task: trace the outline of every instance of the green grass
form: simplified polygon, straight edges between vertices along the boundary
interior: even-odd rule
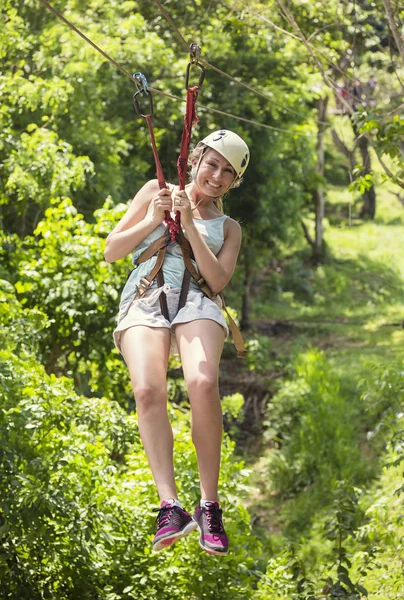
[[[363,479],[377,477],[381,469],[379,459],[366,437],[366,422],[362,417],[360,382],[370,377],[376,365],[381,366],[404,360],[404,305],[403,301],[404,277],[404,254],[401,249],[404,236],[404,209],[392,191],[381,188],[377,190],[377,219],[373,222],[365,222],[355,218],[354,201],[349,211],[351,196],[347,190],[331,187],[328,192],[328,202],[325,234],[328,250],[325,263],[315,269],[310,262],[310,250],[302,239],[292,248],[285,248],[285,258],[280,264],[280,270],[261,285],[253,302],[253,323],[281,321],[290,326],[283,334],[270,336],[270,351],[284,364],[292,364],[299,353],[304,353],[313,347],[323,351],[330,369],[339,381],[340,394],[346,403],[346,411],[356,420],[355,445],[359,447],[364,467],[362,478],[352,472],[353,484],[364,485]],[[278,543],[282,546],[285,534],[299,537],[301,530],[293,520],[306,519],[309,528],[311,516],[322,509],[322,491],[314,486],[290,498],[281,498],[271,486],[271,471],[268,467],[272,450],[264,444],[261,448],[261,456],[251,456],[249,461],[254,470],[253,480],[255,487],[251,502],[252,513],[259,516],[258,535],[262,526],[263,538],[273,551]],[[271,530],[272,542],[266,541],[267,529]]]
[[[380,188],[378,192],[378,216],[375,222],[352,222],[350,227],[341,219],[337,225],[326,223],[324,236],[328,247],[326,263],[314,269],[309,262],[310,251],[300,241],[294,253],[288,252],[279,272],[271,276],[269,282],[262,286],[261,292],[253,304],[253,315],[254,319],[287,320],[297,328],[297,335],[288,340],[279,340],[281,349],[286,352],[306,342],[333,350],[358,353],[358,347],[365,357],[374,352],[396,355],[403,338],[399,324],[404,320],[404,304],[402,298],[404,286],[404,254],[401,250],[404,237],[404,208],[391,191]],[[341,207],[349,204],[350,192],[333,187],[327,195],[330,214],[336,206],[337,213],[341,213]]]

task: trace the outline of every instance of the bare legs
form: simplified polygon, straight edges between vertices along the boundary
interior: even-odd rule
[[[222,415],[218,385],[218,369],[225,336],[222,327],[212,320],[205,319],[177,325],[175,329],[175,333],[183,367],[184,377],[191,405],[192,438],[197,454],[201,488],[201,498],[209,500],[217,500],[222,434]],[[122,352],[129,369],[137,406],[140,433],[158,491],[161,500],[177,497],[174,475],[173,460],[173,436],[167,413],[166,377],[168,362],[170,339],[170,330],[163,328],[154,328],[143,326],[135,326],[122,333]]]
[[[167,412],[166,376],[168,363],[170,340],[170,331],[165,328],[154,328],[143,326],[135,326],[123,332],[121,344],[122,352],[129,369],[137,406],[139,429],[141,437],[152,472],[160,499],[177,498],[174,476],[173,459],[173,435]]]
[[[197,454],[200,477],[201,498],[213,501],[218,499],[218,482],[220,466],[220,457],[222,438],[222,414],[218,384],[218,376],[219,362],[225,338],[223,328],[214,321],[207,319],[176,325],[175,332],[182,363],[185,381],[191,406],[191,412],[192,438]]]

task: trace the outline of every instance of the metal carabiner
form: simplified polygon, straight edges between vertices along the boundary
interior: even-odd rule
[[[153,115],[153,101],[152,96],[149,90],[147,80],[145,76],[141,72],[136,72],[133,76],[137,90],[133,97],[133,102],[134,108],[137,114],[142,117],[151,116]],[[139,95],[143,96],[143,93],[149,97],[149,111],[148,115],[142,114],[140,106],[137,96]]]
[[[198,87],[199,89],[202,85],[205,77],[205,69],[201,63],[197,62],[189,62],[187,66],[186,72],[185,85],[185,89],[189,89],[189,78],[190,70],[191,66],[196,66],[200,68],[201,70],[200,77],[199,75]]]

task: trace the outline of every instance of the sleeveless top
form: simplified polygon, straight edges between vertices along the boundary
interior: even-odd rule
[[[130,274],[122,292],[119,308],[118,323],[125,317],[134,298],[137,292],[137,286],[142,278],[148,275],[152,271],[158,256],[154,256],[149,259],[135,268]],[[180,246],[175,242],[168,244],[165,258],[162,269],[165,283],[172,288],[181,288],[185,267]],[[194,219],[194,224],[213,254],[217,255],[223,246],[224,240],[224,224],[228,216],[223,215],[217,218],[206,220],[198,219]],[[159,238],[165,233],[167,228],[164,222],[163,222],[137,246],[133,254],[132,261],[136,266],[136,260],[149,245]],[[197,283],[191,277],[190,288],[199,291]],[[149,289],[157,288],[157,281],[155,280]],[[198,271],[195,260],[192,262]],[[183,228],[183,232],[186,238],[186,232]]]

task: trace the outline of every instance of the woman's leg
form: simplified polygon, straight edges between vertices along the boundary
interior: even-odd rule
[[[223,328],[213,320],[203,319],[176,325],[175,333],[183,367],[184,377],[191,405],[192,439],[196,449],[200,476],[201,494],[202,499],[213,501],[218,500],[218,482],[220,466],[220,458],[222,438],[222,414],[218,384],[219,362],[223,347],[225,336]]]
[[[121,349],[129,370],[137,407],[139,428],[141,437],[157,488],[160,500],[164,500],[177,497],[174,475],[173,460],[173,435],[167,412],[167,393],[166,380],[170,343],[170,330],[166,328],[155,328],[144,326],[134,326],[123,332],[121,338]]]

